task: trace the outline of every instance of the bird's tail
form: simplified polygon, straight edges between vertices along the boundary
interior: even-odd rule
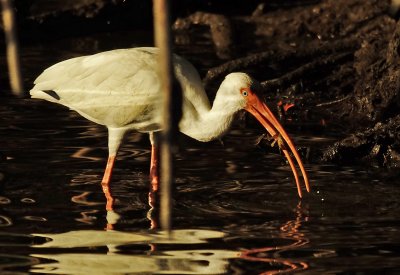
[[[59,99],[60,101],[60,97],[55,91],[49,90],[36,90],[34,87],[30,92],[31,98],[43,99],[48,101],[58,103]]]

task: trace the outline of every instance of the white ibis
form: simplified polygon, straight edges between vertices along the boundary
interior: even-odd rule
[[[152,147],[151,156],[150,176],[153,191],[157,191],[159,179],[157,171],[158,164],[156,150],[157,145],[155,133],[161,130],[161,120],[160,103],[161,95],[160,82],[157,70],[158,66],[157,62],[158,48],[142,48],[120,49],[69,59],[56,64],[46,69],[35,81],[35,85],[30,92],[32,98],[40,98],[66,106],[92,121],[104,125],[108,128],[108,146],[109,152],[108,161],[102,181],[103,190],[107,199],[107,210],[111,210],[113,206],[113,199],[109,190],[109,185],[114,164],[118,149],[126,132],[132,130],[149,133]],[[298,172],[289,150],[293,155],[301,171],[307,191],[310,190],[307,174],[295,146],[281,125],[266,105],[257,94],[255,89],[258,83],[245,73],[230,73],[221,84],[212,106],[205,92],[199,74],[188,61],[174,54],[173,59],[175,77],[181,85],[183,94],[182,107],[182,117],[179,124],[179,128],[181,132],[197,140],[205,142],[221,137],[229,128],[233,121],[235,113],[242,109],[248,110],[262,124],[273,138],[277,140],[293,172],[295,179],[299,196],[302,196]]]

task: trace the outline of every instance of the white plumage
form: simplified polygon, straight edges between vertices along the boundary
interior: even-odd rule
[[[152,144],[152,161],[151,176],[153,184],[158,184],[157,163],[153,133],[161,130],[161,91],[157,60],[158,48],[137,48],[113,50],[92,55],[74,58],[58,63],[46,69],[34,82],[35,86],[30,91],[32,98],[40,98],[66,106],[76,111],[84,117],[99,124],[105,125],[109,131],[109,160],[102,183],[108,200],[108,208],[112,208],[113,201],[109,193],[109,183],[116,154],[125,133],[130,130],[150,133]],[[309,190],[307,175],[292,142],[264,103],[262,103],[252,89],[258,84],[245,73],[230,73],[221,84],[214,101],[212,108],[205,92],[200,78],[195,68],[188,61],[174,54],[173,59],[175,77],[179,82],[183,90],[182,118],[179,124],[180,131],[189,136],[200,141],[207,141],[220,137],[228,130],[233,121],[235,113],[242,109],[249,111],[264,125],[271,135],[277,138],[283,137],[296,159],[300,167],[308,190]],[[283,149],[295,176],[300,197],[301,191],[296,170],[289,156]]]

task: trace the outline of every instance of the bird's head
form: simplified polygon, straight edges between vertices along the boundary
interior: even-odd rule
[[[225,108],[232,108],[233,111],[245,110],[252,114],[265,128],[270,135],[277,141],[287,159],[295,177],[299,196],[302,196],[297,170],[289,151],[293,154],[301,171],[306,187],[308,192],[310,189],[306,172],[300,157],[293,143],[281,124],[278,121],[266,104],[259,95],[257,91],[261,87],[259,83],[248,75],[244,73],[232,73],[227,75],[220,88],[223,92],[216,96],[224,97]]]
[[[221,84],[217,97],[223,98],[222,102],[223,101],[226,108],[232,109],[233,113],[246,108],[248,100],[247,96],[250,91],[254,93],[259,88],[260,84],[246,73],[236,72],[227,75],[224,80]]]

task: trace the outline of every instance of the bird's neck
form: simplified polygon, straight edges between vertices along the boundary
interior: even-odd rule
[[[181,132],[197,140],[204,142],[210,141],[218,138],[225,134],[230,127],[234,119],[235,112],[230,112],[224,101],[224,99],[219,96],[217,91],[217,95],[213,103],[212,107],[210,107],[209,101],[200,108],[200,106],[193,106],[193,108],[187,107],[187,110],[183,110],[183,116],[180,125]],[[185,106],[189,105],[183,104]]]

